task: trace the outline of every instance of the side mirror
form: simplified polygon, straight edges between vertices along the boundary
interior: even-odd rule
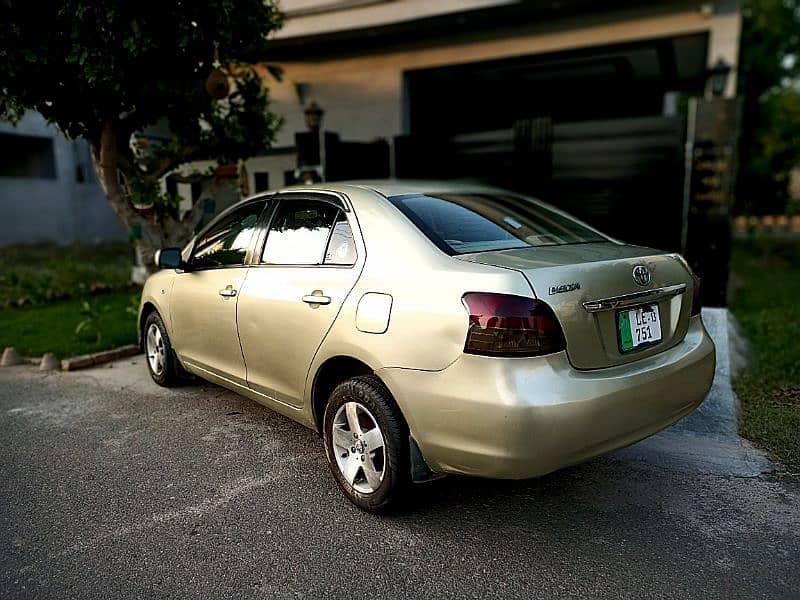
[[[157,250],[154,257],[156,265],[163,268],[171,268],[175,269],[180,268],[185,268],[185,264],[182,258],[181,249],[177,248],[166,248],[164,249]]]

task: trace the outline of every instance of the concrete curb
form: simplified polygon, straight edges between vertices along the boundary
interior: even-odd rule
[[[6,347],[0,359],[0,365],[5,366],[12,366],[23,363],[23,358],[19,355],[14,347]]]
[[[49,352],[44,354],[41,360],[39,368],[40,371],[46,371],[59,370],[61,366],[60,362],[53,353]]]
[[[116,360],[136,355],[141,353],[141,349],[138,345],[132,344],[105,351],[68,358],[61,361],[61,367],[63,371],[73,371],[103,364]]]
[[[43,356],[35,357],[27,357],[19,354],[14,347],[6,347],[0,360],[0,367],[7,367],[25,364],[40,365],[43,359]]]
[[[116,360],[136,355],[142,352],[138,345],[132,344],[104,351],[73,357],[59,361],[50,352],[41,357],[28,357],[19,355],[13,347],[5,348],[0,366],[4,367],[25,364],[37,365],[43,371],[60,369],[64,371],[73,371],[103,364]]]

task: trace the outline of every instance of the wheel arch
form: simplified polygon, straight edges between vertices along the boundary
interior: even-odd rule
[[[310,398],[315,431],[321,434],[325,406],[330,395],[339,384],[348,379],[361,375],[377,375],[375,370],[365,362],[355,357],[344,355],[337,355],[326,359],[315,372],[313,379]]]
[[[138,334],[139,345],[142,350],[144,350],[144,326],[148,316],[154,312],[158,312],[158,309],[154,303],[150,301],[145,301],[142,306],[139,317],[138,328],[137,330]]]

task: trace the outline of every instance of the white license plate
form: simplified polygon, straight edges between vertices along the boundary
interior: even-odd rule
[[[662,339],[661,325],[660,321],[659,308],[657,304],[641,306],[631,309],[618,312],[617,320],[620,348],[623,352],[632,350],[640,346],[656,343]]]

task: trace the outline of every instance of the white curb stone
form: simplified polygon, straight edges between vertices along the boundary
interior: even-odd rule
[[[0,366],[12,366],[21,364],[24,362],[23,358],[19,355],[14,347],[6,347],[0,360]]]
[[[57,359],[53,353],[46,353],[42,358],[39,369],[41,371],[59,370],[61,367],[61,362]]]

